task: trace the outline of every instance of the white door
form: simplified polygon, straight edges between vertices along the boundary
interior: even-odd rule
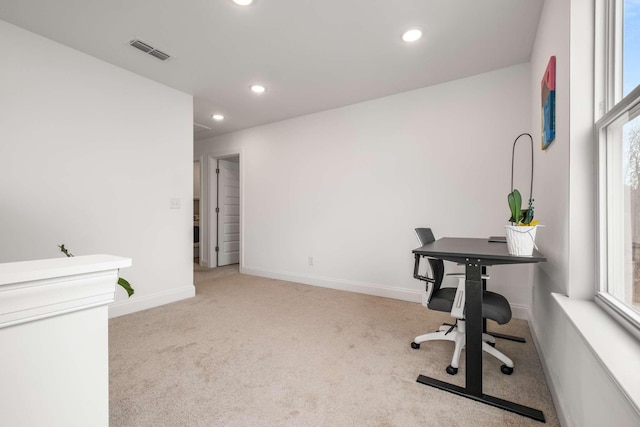
[[[221,266],[238,263],[239,261],[240,232],[239,227],[240,204],[239,191],[239,163],[223,160],[218,160],[218,206],[219,210],[218,215],[218,266]]]

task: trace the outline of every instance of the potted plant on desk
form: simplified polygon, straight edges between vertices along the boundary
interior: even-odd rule
[[[520,256],[532,256],[535,245],[535,238],[538,225],[538,220],[534,220],[534,214],[533,199],[530,197],[527,209],[521,209],[522,201],[520,192],[515,188],[508,196],[508,203],[511,214],[510,220],[511,224],[505,226],[506,230],[506,239],[509,254]]]

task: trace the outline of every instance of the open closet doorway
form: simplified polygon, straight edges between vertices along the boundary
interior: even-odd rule
[[[215,163],[215,171],[212,175],[212,193],[215,193],[215,198],[212,197],[212,217],[210,222],[213,236],[212,243],[215,247],[211,254],[215,259],[211,266],[222,266],[240,263],[240,160],[239,155],[235,155],[211,160]]]
[[[201,181],[201,165],[200,161],[194,161],[193,174],[193,232],[193,259],[195,264],[199,264],[202,257],[200,245],[200,219]]]

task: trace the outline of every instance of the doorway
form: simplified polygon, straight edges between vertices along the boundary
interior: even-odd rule
[[[199,161],[194,161],[193,174],[193,241],[193,260],[195,264],[199,264],[201,258],[200,239],[200,210],[201,188],[201,162]]]
[[[215,172],[216,180],[216,201],[215,209],[216,219],[215,223],[216,227],[216,244],[215,248],[216,260],[216,266],[222,266],[234,264],[238,264],[240,260],[240,174],[239,155],[232,156],[218,159]]]
[[[200,233],[200,266],[209,269],[227,265],[237,265],[238,272],[242,267],[242,210],[242,176],[243,172],[242,151],[216,151],[200,157],[201,197],[199,205],[200,213],[199,229]]]

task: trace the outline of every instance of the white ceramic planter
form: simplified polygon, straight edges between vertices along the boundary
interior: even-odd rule
[[[506,233],[506,240],[509,254],[519,256],[530,256],[533,254],[533,250],[535,246],[535,241],[537,225],[533,226],[527,226],[505,225]]]

